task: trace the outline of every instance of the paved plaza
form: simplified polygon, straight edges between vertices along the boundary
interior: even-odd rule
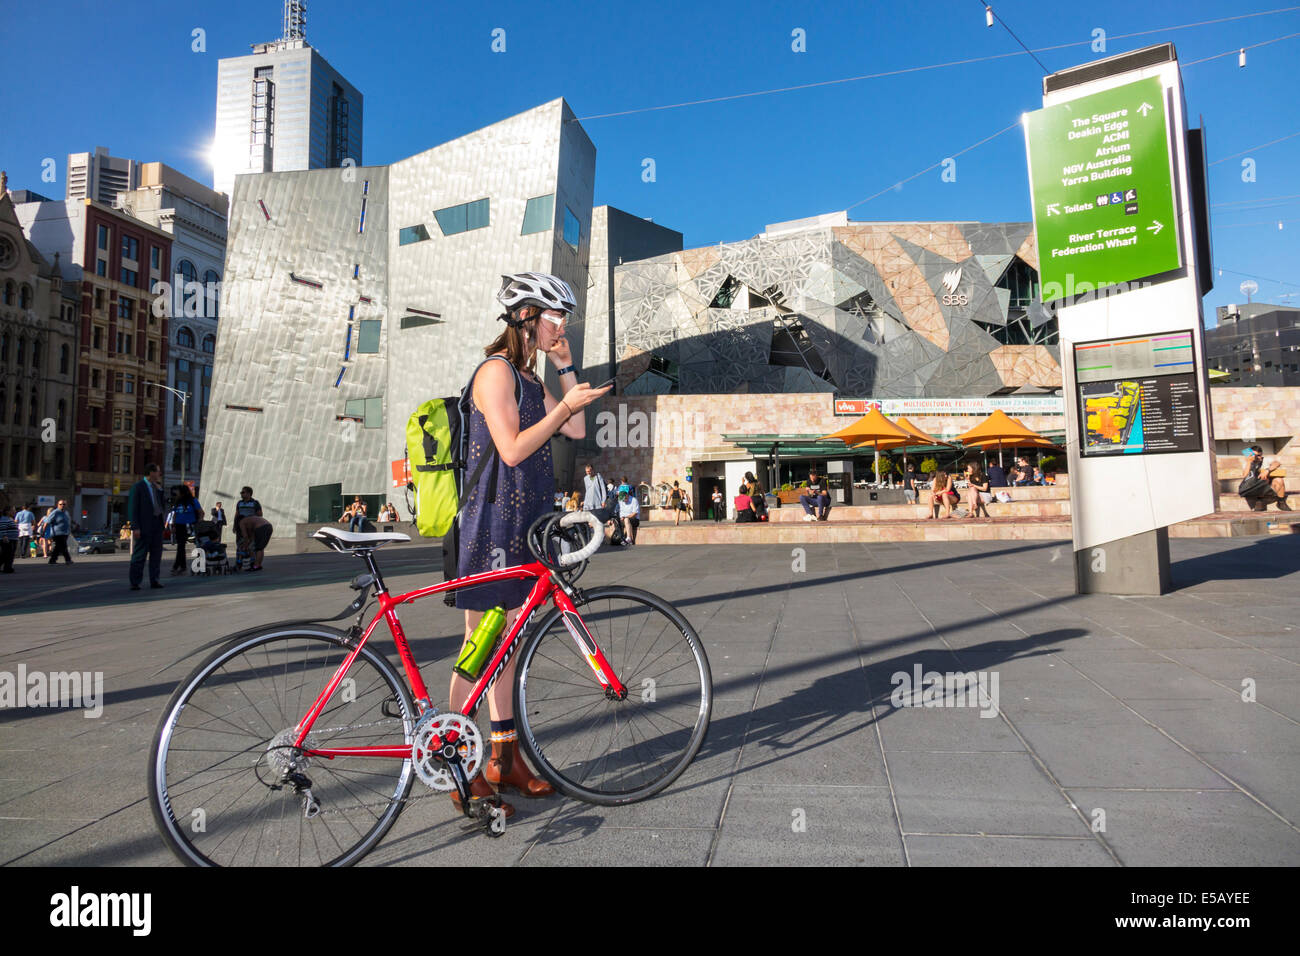
[[[641,547],[598,554],[581,584],[628,583],[659,593],[684,611],[704,640],[712,666],[716,700],[709,734],[695,763],[669,791],[639,805],[605,809],[563,799],[513,800],[519,812],[499,841],[465,830],[447,798],[415,785],[411,804],[363,865],[449,864],[1287,866],[1300,865],[1300,536],[1171,541],[1177,592],[1156,599],[1073,594],[1070,544],[1060,541]],[[145,791],[146,759],[161,707],[195,661],[157,671],[212,638],[260,623],[336,612],[346,606],[359,561],[327,552],[292,555],[277,541],[261,575],[164,579],[165,591],[128,593],[124,555],[85,557],[69,568],[27,560],[0,581],[0,671],[102,671],[105,703],[98,719],[72,709],[0,709],[0,864],[131,866],[177,863],[155,831]],[[405,629],[433,690],[443,690],[460,634],[459,615],[434,598],[401,610]],[[919,672],[978,672],[997,708],[896,706],[898,682]],[[438,549],[423,542],[378,552],[391,588],[405,590],[433,581]]]

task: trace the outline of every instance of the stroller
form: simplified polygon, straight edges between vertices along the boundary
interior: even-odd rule
[[[200,520],[193,527],[193,539],[195,547],[201,548],[204,553],[206,574],[227,574],[233,570],[227,558],[227,545],[218,542],[217,537],[218,528],[214,522],[207,520]]]

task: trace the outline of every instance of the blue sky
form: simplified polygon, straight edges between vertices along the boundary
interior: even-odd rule
[[[981,0],[795,3],[741,2],[635,4],[582,2],[451,4],[308,0],[307,38],[365,97],[364,163],[386,164],[562,95],[580,117],[1012,53],[1021,49],[1002,27],[986,28]],[[770,223],[851,207],[851,219],[1019,221],[1031,218],[1023,137],[1016,129],[958,157],[955,182],[943,182],[939,167],[894,190],[888,187],[1003,129],[1040,104],[1042,67],[1023,55],[802,90],[583,121],[597,149],[596,199],[683,232],[686,247],[750,238]],[[114,155],[164,162],[210,185],[205,156],[213,131],[217,61],[280,34],[281,2],[261,0],[169,4],[123,1],[16,5],[7,11],[0,122],[8,132],[0,154],[11,184],[62,198],[67,153],[106,145]],[[1204,117],[1212,163],[1210,178],[1216,286],[1205,307],[1239,301],[1243,273],[1258,277],[1258,299],[1300,305],[1300,134],[1300,100],[1295,71],[1300,36],[1249,50],[1247,68],[1238,68],[1235,50],[1300,32],[1300,9],[1184,29],[1176,25],[1283,9],[1288,3],[1164,2],[1051,3],[1002,0],[993,9],[1031,49],[1079,43],[1036,54],[1051,71],[1169,39],[1176,44],[1183,69],[1189,117]],[[44,157],[57,159],[58,183],[39,180]],[[206,53],[192,52],[191,30],[206,30]],[[505,29],[506,52],[491,51],[493,29]],[[1096,28],[1108,34],[1105,53],[1089,48]],[[655,159],[656,181],[642,181],[643,159]],[[1254,159],[1254,182],[1243,182],[1241,160]],[[795,29],[804,30],[806,53],[792,50]]]

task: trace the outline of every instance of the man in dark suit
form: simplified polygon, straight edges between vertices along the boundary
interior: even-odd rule
[[[131,590],[140,590],[143,577],[146,555],[149,562],[150,587],[156,589],[164,587],[159,581],[161,568],[163,527],[166,509],[160,484],[161,476],[159,465],[147,464],[143,478],[131,488],[128,505],[128,517],[132,531],[132,551],[129,575]]]

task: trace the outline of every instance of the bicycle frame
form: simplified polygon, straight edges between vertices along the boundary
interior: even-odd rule
[[[431,707],[431,699],[396,613],[396,607],[432,595],[498,581],[533,578],[537,580],[513,625],[487,666],[476,680],[458,713],[468,717],[476,711],[483,697],[501,675],[537,611],[553,599],[563,622],[606,694],[622,700],[627,692],[579,615],[566,586],[562,586],[550,570],[539,562],[483,572],[394,596],[389,593],[370,552],[364,557],[374,578],[379,609],[350,653],[341,664],[298,725],[294,745],[310,756],[331,759],[338,757],[374,757],[406,759],[411,757],[411,745],[303,748],[306,737],[381,620],[386,620],[421,715]]]

